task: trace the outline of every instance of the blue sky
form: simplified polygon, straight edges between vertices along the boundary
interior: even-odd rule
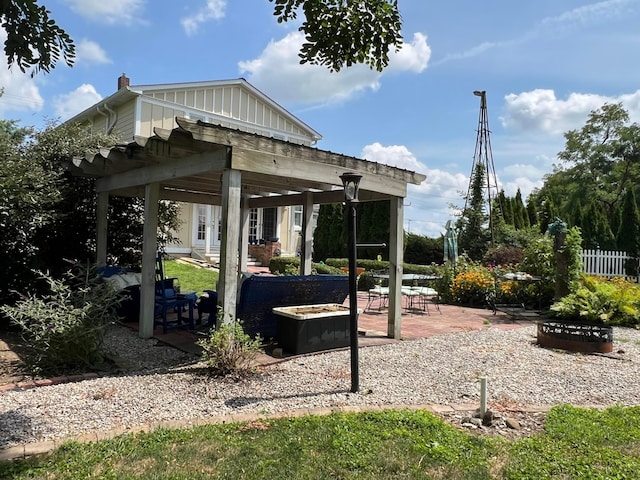
[[[302,40],[295,24],[278,24],[272,14],[274,5],[267,0],[191,0],[183,2],[140,0],[40,0],[76,42],[78,57],[73,69],[61,64],[48,75],[40,74],[32,79],[15,69],[0,68],[0,86],[5,87],[0,106],[1,117],[20,120],[23,125],[43,126],[45,119],[67,119],[115,92],[119,75],[126,73],[132,85],[244,78],[324,136],[317,147],[426,173],[426,182],[410,188],[405,211],[405,230],[433,236],[443,233],[446,221],[454,215],[449,205],[463,206],[473,160],[480,103],[473,90],[486,90],[493,157],[499,185],[510,196],[519,188],[525,198],[553,168],[557,153],[564,148],[563,131],[582,127],[590,111],[607,103],[622,102],[634,121],[640,121],[640,0],[514,2],[505,0],[436,2],[423,0],[399,0],[405,45],[382,74],[359,65],[334,74],[321,67],[298,64],[297,54]]]

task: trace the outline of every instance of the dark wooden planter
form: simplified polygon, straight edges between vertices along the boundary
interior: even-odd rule
[[[553,320],[539,323],[537,331],[537,341],[540,346],[548,348],[556,348],[575,352],[592,353],[611,353],[613,346],[613,331],[612,327],[604,325],[573,322],[566,322]]]
[[[336,304],[323,304],[321,305],[313,305],[272,308],[278,319],[278,340],[280,345],[284,350],[293,354],[301,354],[350,346],[350,318],[349,307]]]

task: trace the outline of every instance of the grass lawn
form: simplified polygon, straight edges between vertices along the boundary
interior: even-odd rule
[[[337,414],[211,426],[176,430],[160,429],[150,433],[125,435],[111,440],[88,444],[68,443],[49,456],[0,464],[0,477],[19,479],[83,479],[87,478],[148,479],[168,478],[175,479],[411,479],[634,479],[640,476],[640,407],[613,407],[604,411],[557,406],[548,415],[545,433],[511,442],[501,438],[476,436],[452,427],[432,414],[422,411],[394,410],[353,414]]]
[[[165,277],[169,278],[174,277],[178,279],[180,287],[182,291],[195,291],[199,296],[205,290],[216,290],[216,284],[219,274],[218,270],[210,268],[202,268],[173,260],[166,259],[164,262]]]

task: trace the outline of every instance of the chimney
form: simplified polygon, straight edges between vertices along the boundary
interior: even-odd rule
[[[126,75],[124,72],[118,79],[118,90],[119,90],[130,85],[130,80]]]

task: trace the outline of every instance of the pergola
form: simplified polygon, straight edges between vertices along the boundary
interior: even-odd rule
[[[389,283],[388,336],[400,339],[403,235],[403,203],[409,183],[419,185],[426,177],[421,174],[381,164],[207,123],[176,117],[177,127],[170,130],[156,128],[152,138],[135,137],[132,143],[94,152],[73,160],[72,172],[96,178],[97,201],[97,263],[104,266],[107,255],[107,215],[109,195],[136,196],[145,198],[140,319],[139,335],[144,338],[152,337],[154,328],[154,305],[155,261],[157,249],[158,205],[160,199],[222,206],[222,234],[218,302],[226,312],[236,312],[238,273],[246,270],[248,253],[249,213],[251,208],[303,205],[301,274],[309,274],[311,270],[312,226],[313,204],[341,203],[344,199],[340,174],[351,172],[362,175],[359,196],[360,201],[390,200]]]

